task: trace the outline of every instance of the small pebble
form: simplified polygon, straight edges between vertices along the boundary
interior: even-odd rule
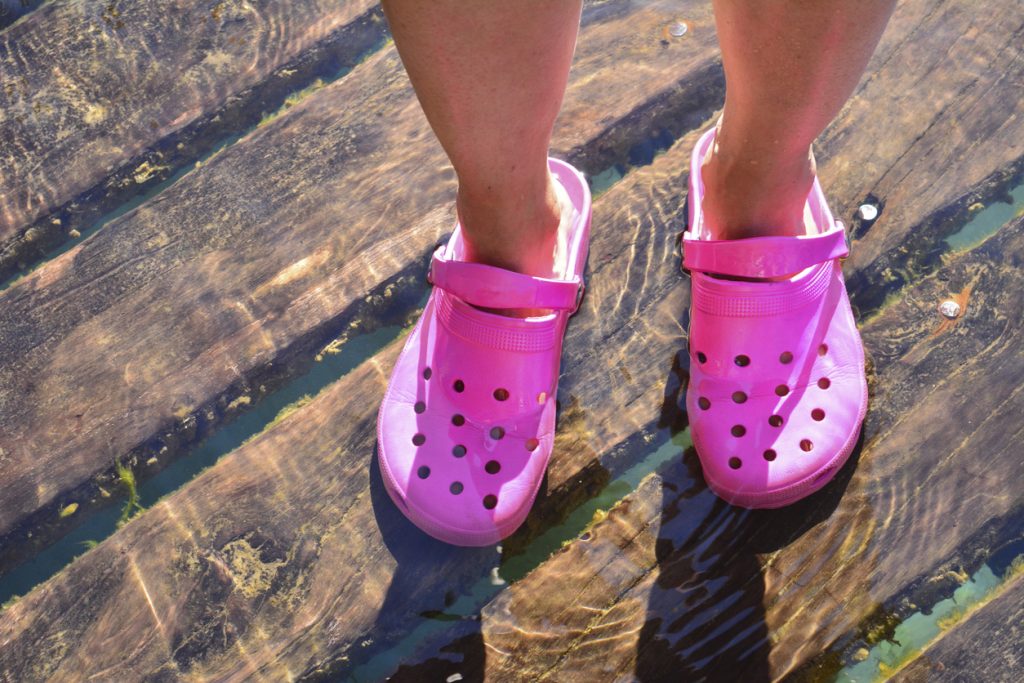
[[[950,300],[946,300],[940,304],[939,309],[940,313],[947,318],[952,319],[958,318],[961,312],[961,307],[956,301]]]
[[[463,680],[463,675],[456,673],[451,675],[446,678],[446,683],[455,683]]]
[[[505,585],[506,581],[499,575],[499,570],[497,567],[493,567],[491,571],[490,578],[490,583],[495,586]]]
[[[861,220],[868,221],[872,221],[876,219],[878,215],[878,207],[872,204],[861,204],[858,209],[858,215]]]
[[[672,23],[669,27],[669,33],[674,37],[681,37],[685,35],[688,31],[688,27],[686,23],[679,21]]]

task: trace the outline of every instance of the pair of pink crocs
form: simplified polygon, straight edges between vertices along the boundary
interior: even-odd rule
[[[565,327],[582,296],[591,211],[590,191],[582,175],[568,164],[551,159],[548,167],[574,204],[568,272],[565,280],[544,279],[464,261],[464,243],[458,225],[449,242],[434,253],[429,274],[433,291],[396,364],[378,415],[378,454],[385,487],[399,509],[424,532],[452,544],[477,546],[497,543],[524,522],[539,489],[553,446],[560,356]],[[821,233],[817,236],[714,241],[700,230],[700,162],[715,133],[709,130],[694,151],[690,188],[690,229],[684,236],[684,266],[692,272],[691,377],[686,401],[694,440],[709,486],[726,501],[749,507],[774,507],[788,504],[823,486],[846,460],[856,441],[866,407],[863,354],[837,260],[847,253],[843,229],[833,221],[816,181],[808,202]],[[522,319],[489,313],[480,309],[535,308],[553,311],[547,315]],[[798,273],[785,281],[753,282],[719,279],[716,275],[762,278]]]

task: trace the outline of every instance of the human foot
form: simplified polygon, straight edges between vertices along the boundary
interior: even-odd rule
[[[863,350],[847,295],[839,261],[847,252],[843,228],[831,215],[818,182],[814,179],[804,201],[814,226],[809,234],[720,240],[708,225],[705,202],[711,197],[701,175],[715,131],[708,131],[697,144],[691,163],[688,228],[683,237],[684,267],[691,272],[690,347],[691,362],[686,404],[695,445],[708,486],[727,502],[745,507],[766,508],[788,505],[823,487],[834,477],[854,449],[867,406]]]
[[[811,150],[781,153],[776,145],[736,139],[742,135],[731,131],[720,123],[713,142],[703,154],[701,168],[704,189],[703,220],[707,229],[714,239],[739,239],[753,237],[813,234],[816,229],[814,220],[807,210],[807,197],[811,190],[816,174],[815,161]]]
[[[565,243],[568,265],[563,279],[545,279],[467,261],[461,226],[457,226],[448,244],[437,249],[430,265],[433,291],[394,368],[378,417],[378,456],[386,489],[401,511],[420,528],[439,539],[459,545],[490,545],[509,535],[523,522],[537,493],[553,447],[561,346],[568,319],[578,305],[587,252],[590,218],[590,194],[583,176],[566,163],[551,159],[550,166],[574,207]],[[523,319],[487,313],[483,307],[503,309],[546,308],[553,314]]]
[[[569,237],[577,212],[564,187],[549,175],[543,201],[535,203],[535,210],[506,211],[503,216],[492,206],[475,205],[461,194],[457,205],[463,232],[466,260],[546,279],[564,279],[569,269]],[[521,318],[550,314],[550,309],[484,309],[488,312]],[[488,215],[492,216],[489,229],[482,230],[479,224]],[[475,223],[466,223],[469,218]]]

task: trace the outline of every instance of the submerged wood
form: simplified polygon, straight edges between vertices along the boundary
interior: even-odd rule
[[[692,447],[677,462],[647,480],[586,534],[494,600],[483,612],[482,639],[487,645],[485,674],[498,680],[519,675],[528,680],[611,679],[622,676],[654,681],[681,672],[684,677],[736,675],[738,681],[778,679],[821,652],[912,583],[927,578],[949,558],[983,549],[962,547],[992,519],[1019,517],[1023,510],[1018,469],[1024,359],[1019,351],[1024,341],[1024,283],[1018,268],[1000,264],[1000,255],[1012,263],[1024,259],[1024,222],[1022,218],[977,250],[959,258],[908,291],[862,330],[868,348],[876,351],[872,406],[857,461],[823,492],[785,510],[752,512],[726,506],[705,488]],[[942,323],[936,306],[950,291],[974,290],[962,321],[945,335],[933,336]]]
[[[936,308],[941,299],[956,295],[970,297],[969,283],[947,292],[932,290],[927,294],[935,300],[915,299],[913,305],[920,317],[914,321],[917,326],[868,337],[867,343],[888,392],[878,391],[874,399],[876,408],[868,422],[869,433],[880,433],[883,427],[877,421],[882,414],[892,420],[914,419],[914,430],[903,432],[905,453],[900,456],[878,456],[893,468],[883,485],[892,485],[883,506],[910,506],[902,512],[900,533],[916,539],[918,535],[927,541],[902,543],[897,535],[881,535],[877,545],[869,544],[873,526],[880,523],[855,495],[825,527],[830,545],[796,544],[791,549],[784,546],[805,529],[799,522],[816,523],[828,517],[836,502],[825,494],[796,509],[792,516],[773,515],[781,521],[780,528],[772,530],[767,524],[754,524],[742,512],[714,506],[696,472],[691,471],[685,486],[676,481],[670,504],[693,506],[695,497],[702,502],[695,507],[686,507],[689,518],[679,529],[698,529],[698,537],[713,545],[719,534],[736,534],[739,538],[735,545],[721,541],[721,557],[711,548],[699,548],[711,556],[705,561],[735,562],[734,577],[723,576],[725,569],[710,575],[726,584],[714,595],[735,597],[742,600],[729,616],[748,608],[752,615],[763,613],[762,600],[777,599],[764,619],[752,616],[734,623],[735,631],[727,631],[720,620],[707,623],[717,606],[714,600],[703,606],[703,611],[690,611],[671,583],[676,577],[658,579],[658,571],[646,575],[649,581],[667,585],[664,592],[651,587],[632,603],[615,603],[612,597],[629,587],[630,577],[620,577],[612,563],[631,564],[631,553],[648,553],[646,560],[672,552],[673,545],[666,539],[656,544],[656,537],[644,538],[638,549],[621,551],[608,544],[594,554],[588,569],[570,573],[581,566],[572,559],[538,570],[536,580],[523,583],[521,596],[535,603],[509,618],[509,641],[498,639],[486,653],[499,661],[486,664],[490,673],[500,676],[526,671],[537,677],[552,666],[552,681],[571,675],[604,677],[611,674],[600,667],[604,662],[643,674],[640,661],[616,659],[603,650],[619,637],[623,657],[636,657],[638,630],[643,638],[655,640],[646,650],[643,666],[657,663],[650,675],[678,670],[682,664],[669,645],[694,645],[693,633],[685,623],[692,618],[699,626],[703,616],[706,636],[716,626],[722,628],[721,637],[726,640],[742,631],[742,636],[720,660],[733,667],[737,651],[748,645],[759,675],[780,675],[821,652],[831,641],[855,628],[861,619],[875,611],[878,605],[934,570],[937,566],[957,553],[959,544],[972,542],[972,535],[990,520],[989,515],[997,517],[1020,513],[1019,481],[1009,469],[1014,450],[1001,450],[1003,473],[994,477],[995,488],[986,488],[993,501],[976,507],[969,496],[955,503],[957,514],[941,515],[928,509],[928,501],[908,502],[909,473],[901,480],[904,470],[926,472],[941,450],[942,439],[965,438],[972,433],[970,423],[954,422],[943,436],[919,446],[913,439],[920,437],[922,427],[950,410],[941,401],[928,404],[934,406],[930,412],[915,413],[914,405],[945,372],[959,368],[967,353],[965,347],[946,347],[942,355],[929,356],[929,351],[949,334],[959,331],[957,324],[941,324]],[[1009,151],[996,148],[999,144],[959,134],[965,119],[947,117],[948,103],[921,99],[915,112],[920,129],[900,132],[903,150],[884,149],[885,158],[900,158],[905,168],[898,181],[891,179],[885,165],[874,168],[874,177],[864,171],[871,166],[860,163],[861,148],[871,149],[879,129],[900,127],[880,116],[888,104],[876,102],[877,123],[844,112],[826,134],[826,140],[844,140],[846,152],[820,155],[822,177],[832,177],[834,186],[845,192],[832,206],[845,216],[852,214],[864,193],[883,185],[901,200],[898,222],[886,215],[871,227],[856,225],[861,234],[847,267],[855,302],[874,314],[882,309],[863,273],[870,272],[909,271],[911,264],[920,271],[937,266],[945,258],[936,252],[936,245],[958,225],[951,215],[963,220],[962,197],[995,196],[1014,178],[1022,150],[1009,144]],[[567,354],[593,354],[593,348],[610,347],[613,351],[596,355],[590,365],[567,362],[562,387],[574,407],[600,426],[588,430],[591,435],[603,428],[599,415],[615,425],[628,420],[634,412],[645,417],[618,447],[600,455],[601,468],[597,468],[591,493],[635,461],[636,451],[646,439],[657,443],[667,437],[657,434],[657,426],[678,432],[685,424],[685,417],[671,407],[678,403],[678,386],[685,383],[685,356],[671,366],[664,360],[660,376],[646,368],[649,356],[668,358],[671,349],[684,348],[683,334],[668,322],[656,323],[669,314],[665,311],[680,304],[669,303],[662,309],[653,306],[641,311],[620,330],[615,326],[623,324],[613,316],[605,328],[600,320],[575,325],[570,331]],[[899,56],[900,44],[890,39],[876,58],[876,68],[849,106],[850,111],[866,106],[862,98],[878,95],[869,89],[872,83],[892,78],[896,74],[930,88],[937,84],[923,77],[939,67],[950,88],[980,94],[977,99],[966,98],[980,109],[992,102],[1013,97],[1015,79],[1022,75],[1019,60],[1009,65],[1011,77],[1004,72],[986,75],[987,83],[977,84],[978,76],[972,69],[952,69],[944,60],[920,62]],[[492,643],[472,625],[456,624],[432,646],[425,647],[418,657],[432,659],[426,667],[433,674],[476,671],[483,642]],[[653,246],[631,245],[630,255],[619,266],[628,276],[608,286],[621,293],[612,308],[597,308],[603,316],[624,302],[637,306],[631,295],[634,287],[651,288],[671,303],[685,296],[682,289],[659,290],[658,274],[672,267],[670,262],[657,264],[635,263],[636,254],[663,253]],[[1014,340],[999,338],[1002,313],[994,313],[995,319],[981,318],[977,324],[985,324],[983,339],[997,340],[1004,355],[979,359],[978,372],[990,367],[993,379],[1015,371],[1011,354]],[[936,3],[903,3],[893,26],[906,37],[925,27],[934,28],[934,16],[958,17],[945,3],[945,13],[932,14]],[[851,553],[862,544],[874,553],[889,553],[888,545],[901,547],[878,572],[877,582],[869,580],[876,565],[874,556],[855,555],[862,564],[841,565],[843,572],[832,569],[834,576],[820,567],[825,562],[840,563],[833,553]],[[963,492],[951,493],[942,487],[964,487],[972,478],[963,470],[948,470],[927,499],[933,504],[951,505],[949,498],[965,497]],[[1005,388],[1016,386],[1013,379],[998,382],[1004,393],[989,398],[999,402],[997,429],[1006,429],[1020,403]],[[1003,117],[991,124],[1005,141],[1024,139],[1020,118],[1010,109],[996,107]],[[992,20],[991,33],[972,33],[970,40],[991,41],[996,45],[1005,45],[1008,35],[1016,35],[1021,28],[1012,22],[997,28],[1001,17]],[[589,580],[601,586],[606,574],[619,582],[607,586],[606,604],[585,601],[579,593],[590,589]],[[903,188],[920,188],[935,176],[935,165],[926,160],[942,154],[941,178],[947,193],[938,188],[923,192],[910,192]],[[848,612],[834,613],[848,596],[842,585],[845,580],[862,589],[867,581],[875,589],[855,595]],[[649,596],[652,604],[665,606],[651,609],[663,622],[644,622],[643,604]],[[560,623],[551,613],[557,603],[571,611],[572,622]],[[553,460],[549,481],[559,482],[559,466],[572,460],[563,454]],[[1004,257],[997,246],[992,246],[978,262],[1000,263]],[[682,200],[677,191],[657,195],[657,204],[675,205]],[[891,252],[881,251],[876,245],[893,243],[893,234],[902,235],[905,245]],[[990,303],[993,308],[1016,310],[1011,294]],[[687,651],[690,661],[714,655],[705,648]],[[640,217],[632,223],[635,234],[647,234],[650,228]],[[770,569],[764,569],[760,556],[772,550],[772,543],[783,550],[766,560]],[[683,153],[673,161],[681,173],[676,185],[685,181]],[[591,270],[602,263],[600,247],[596,247],[591,256]],[[572,665],[582,657],[593,668],[572,672]],[[423,668],[398,672],[410,680],[424,673]],[[954,393],[974,384],[969,375],[958,378],[966,384],[950,389]],[[599,272],[594,272],[590,297],[602,284]],[[573,636],[580,636],[580,651],[567,649]],[[992,151],[992,155],[966,153],[980,146]],[[777,640],[768,663],[769,632]],[[602,619],[592,632],[580,635],[589,628],[590,619]],[[494,652],[507,652],[514,646],[516,651],[504,661]],[[969,51],[966,45],[957,45],[950,55]],[[889,293],[904,280],[889,279]],[[630,610],[631,622],[618,621],[626,610]],[[977,186],[965,186],[963,177],[976,179]],[[613,258],[619,252],[611,245],[605,258]],[[912,355],[906,356],[911,340],[918,342]],[[911,381],[916,373],[928,373],[924,380]],[[1011,270],[1000,275],[1011,282],[1015,276]],[[572,495],[572,491],[555,490],[553,496]],[[629,499],[634,506],[644,499],[640,494]],[[655,425],[650,422],[661,406],[661,416]],[[663,645],[667,656],[658,658],[656,650]],[[868,443],[866,455],[882,445]],[[596,229],[610,221],[595,218]],[[985,345],[979,342],[970,352],[976,353]],[[605,330],[602,336],[592,331],[591,326]],[[881,322],[872,322],[872,330],[880,330]],[[559,430],[568,428],[564,414]],[[499,602],[502,606],[513,598],[504,596]],[[955,271],[947,270],[939,277],[950,277]],[[902,223],[909,215],[919,222]],[[806,565],[789,566],[799,560],[806,560]],[[670,514],[656,506],[653,513]],[[658,627],[675,632],[668,634],[659,633]],[[471,664],[460,669],[460,659]],[[862,534],[856,538],[845,535],[849,532]],[[613,393],[607,399],[600,395],[605,391]],[[837,197],[835,190],[829,186],[829,195]],[[492,614],[497,615],[502,608],[496,606]],[[961,2],[957,9],[962,10],[968,6]],[[658,564],[650,562],[647,572]],[[875,263],[884,260],[885,269]],[[695,586],[705,587],[697,578]],[[615,381],[603,378],[610,373]],[[577,334],[588,334],[584,341]],[[684,642],[683,632],[691,636]],[[635,386],[631,392],[623,386]],[[941,50],[930,54],[945,55]]]
[[[1010,682],[1024,680],[1024,657],[1021,653],[1021,644],[1024,640],[1024,575],[1018,575],[989,603],[970,615],[921,653],[893,679],[901,683],[970,683]]]
[[[150,474],[283,378],[294,375],[319,348],[350,327],[370,330],[388,315],[403,317],[425,285],[386,287],[421,261],[451,225],[452,173],[421,112],[394,50],[387,48],[340,81],[316,93],[199,168],[159,195],[0,295],[0,448],[5,494],[0,504],[1,566],[7,566],[83,515],[90,501],[102,500],[100,486],[110,487],[115,463],[130,458],[142,475]],[[688,70],[709,75],[718,58],[708,7],[695,16],[693,41],[664,46],[658,33],[673,15],[632,2],[618,2],[588,14],[565,104],[577,123],[559,123],[556,140],[559,155],[583,159],[624,158],[631,146],[648,140],[651,130],[618,124],[642,114],[647,121],[668,118],[661,110],[672,108],[679,116],[714,105],[720,73],[679,86]],[[77,514],[64,520],[56,509],[78,502]],[[712,101],[691,97],[700,88]],[[667,68],[680,62],[686,67],[682,73]]]
[[[372,468],[373,420],[398,345],[393,345],[266,434],[230,455],[0,615],[0,670],[12,677],[59,677],[101,670],[114,677],[311,678],[343,674],[400,639],[423,613],[443,612],[450,599],[489,574],[501,559],[493,549],[461,550],[431,542],[411,527],[389,503]],[[607,610],[565,608],[572,626],[585,623],[570,661],[545,642],[551,622],[531,633],[536,670],[607,677],[600,662],[628,673],[637,665],[637,638],[644,637],[653,673],[679,661],[671,646],[703,628],[710,643],[716,629],[736,624],[764,672],[780,672],[851,625],[834,612],[846,589],[839,574],[816,590],[829,565],[865,548],[881,526],[888,550],[924,525],[945,524],[935,552],[903,548],[903,566],[882,563],[883,588],[863,591],[879,553],[853,563],[854,612],[925,572],[969,532],[933,517],[921,498],[906,498],[903,464],[923,468],[938,461],[937,488],[962,481],[964,471],[915,446],[922,432],[941,444],[966,433],[936,410],[975,373],[1008,373],[1000,382],[1014,382],[1008,352],[1020,324],[970,304],[964,320],[935,337],[933,304],[944,277],[978,276],[987,296],[1001,296],[992,282],[1014,281],[1013,299],[989,300],[1019,314],[1020,280],[1011,267],[999,267],[993,241],[916,287],[870,322],[872,348],[890,394],[877,393],[868,433],[910,434],[901,452],[881,456],[886,443],[868,445],[863,458],[874,471],[857,472],[834,520],[824,524],[851,472],[828,492],[777,516],[746,513],[720,504],[705,489],[691,457],[653,478],[606,522],[512,589],[485,611],[484,635],[475,621],[459,621],[451,631],[460,638],[444,657],[499,672],[504,662],[484,640],[500,636],[501,619],[520,627],[522,615],[500,610],[533,586],[537,610],[581,589]],[[547,490],[523,531],[505,544],[508,555],[644,456],[651,444],[686,427],[679,394],[685,382],[685,306],[689,286],[678,274],[676,243],[692,133],[646,169],[638,170],[597,201],[587,300],[567,339],[560,399],[563,410]],[[924,217],[921,225],[889,225],[886,216],[863,234],[854,252],[898,230],[932,239],[950,226],[930,219],[961,199],[937,192],[906,197],[905,212]],[[915,106],[932,108],[901,153],[912,155],[937,144],[955,167],[967,142],[948,137],[957,121],[942,122],[942,105],[924,98]],[[822,169],[839,187],[850,174],[860,174],[859,150],[878,130],[847,123],[845,152],[823,159]],[[901,426],[902,417],[919,397],[911,387],[940,388],[913,425]],[[693,597],[712,621],[720,609],[735,609],[733,621],[707,623],[681,599],[696,575]],[[978,357],[960,374],[943,380],[942,370],[968,343]],[[590,563],[569,566],[577,581],[564,587],[556,581],[556,564],[590,551]],[[967,526],[999,508],[977,499],[952,504],[986,503],[957,513]],[[420,220],[415,230],[435,236],[446,228],[443,210]],[[999,446],[993,423],[972,433],[988,447]],[[740,602],[724,605],[704,595],[731,588]],[[849,213],[861,197],[849,190],[834,206]],[[1005,168],[996,158],[980,183],[963,189],[972,192]],[[919,162],[906,177],[911,184],[934,169]],[[767,628],[778,629],[782,643],[768,655]],[[1002,343],[990,370],[979,350]],[[999,392],[967,410],[993,412]],[[708,111],[714,98],[701,99],[698,90],[692,112]],[[1019,223],[1013,247],[997,244],[1020,260]],[[911,503],[890,524],[888,512],[906,500]],[[776,597],[762,619],[755,616],[769,594]],[[729,573],[715,582],[714,570],[730,559]],[[854,277],[875,262],[851,263]],[[1004,400],[993,414],[1004,415],[1013,406]],[[1005,475],[988,487],[1013,484]],[[595,124],[590,139],[606,139]],[[644,606],[661,621],[646,620]],[[937,492],[933,503],[951,503]]]
[[[0,34],[0,280],[35,261],[120,203],[175,173],[233,132],[258,123],[261,111],[276,109],[288,93],[328,71],[336,72],[384,36],[383,21],[370,0],[300,0],[266,3],[210,2],[199,0],[93,2],[88,0],[47,3]]]

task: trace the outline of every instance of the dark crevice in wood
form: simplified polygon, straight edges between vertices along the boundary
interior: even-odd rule
[[[647,101],[610,126],[588,147],[568,156],[568,160],[589,175],[595,175],[613,167],[623,176],[631,169],[649,165],[657,154],[670,148],[675,142],[707,121],[724,104],[725,88],[724,72],[720,60],[716,60],[692,72],[684,74],[675,87],[662,92],[658,98]],[[637,139],[637,131],[646,131],[646,136]]]
[[[0,31],[11,25],[37,8],[48,0],[0,0]]]
[[[842,668],[855,662],[854,655],[857,650],[894,637],[895,629],[909,617],[921,610],[928,611],[939,601],[950,597],[961,584],[963,576],[971,576],[987,563],[996,575],[1003,576],[1006,570],[1006,563],[1019,556],[1024,549],[1021,544],[1024,539],[1024,507],[1006,516],[990,520],[962,543],[953,554],[906,586],[904,590],[888,598],[847,634],[837,639],[815,657],[809,660],[789,675],[786,680],[795,683],[813,683],[824,680],[831,680]],[[1012,550],[1012,556],[994,563],[1004,549]]]

